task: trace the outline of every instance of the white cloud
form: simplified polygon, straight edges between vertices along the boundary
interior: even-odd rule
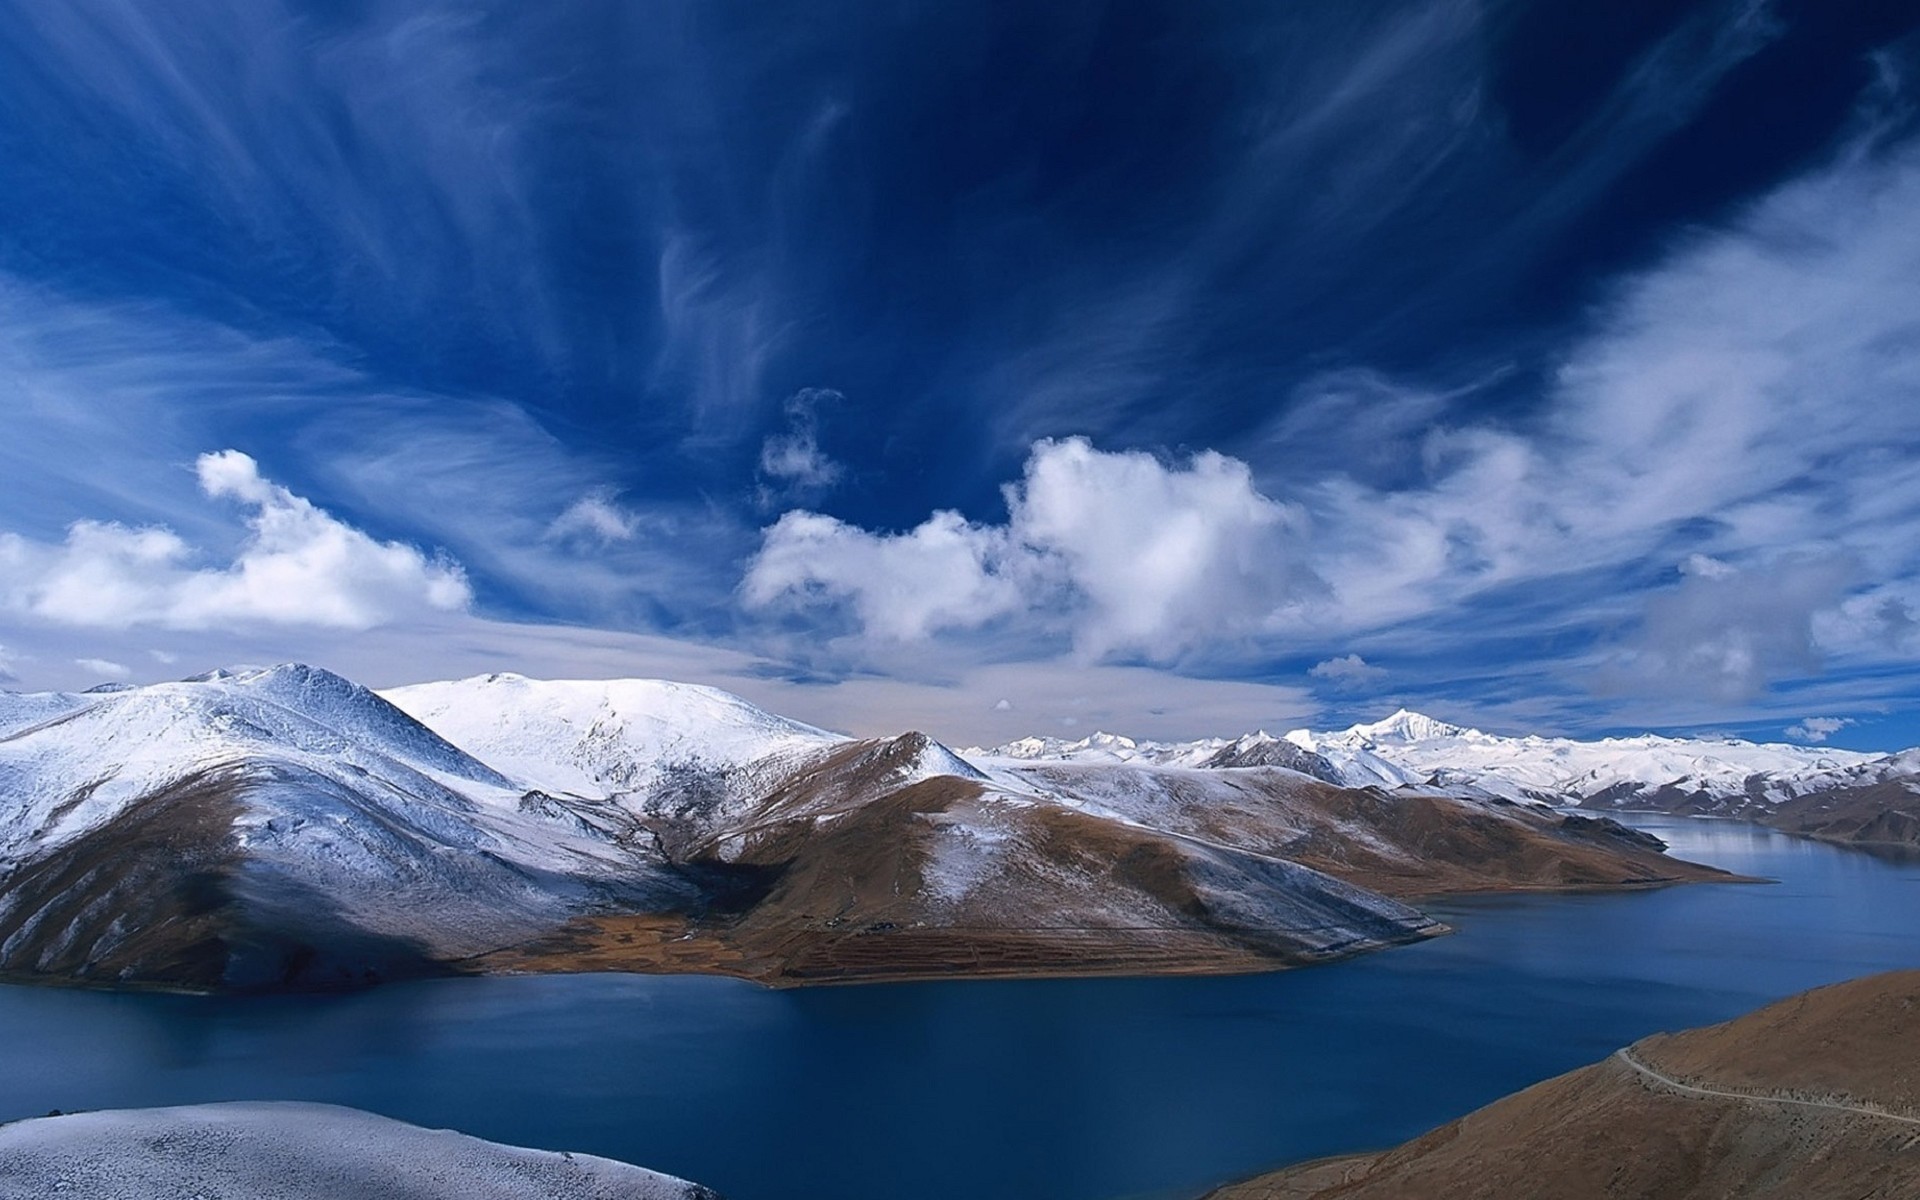
[[[1817,743],[1824,742],[1828,737],[1857,722],[1851,718],[1819,717],[1806,717],[1796,724],[1785,729],[1786,735],[1797,740]]]
[[[1351,653],[1322,661],[1309,669],[1308,674],[1312,677],[1328,681],[1337,687],[1354,687],[1380,679],[1388,674],[1386,670],[1369,663],[1357,653]]]
[[[602,546],[633,539],[638,533],[641,521],[639,514],[619,506],[612,488],[594,490],[570,506],[548,526],[546,537],[553,540],[595,542]]]
[[[790,396],[783,406],[788,425],[784,432],[770,436],[763,442],[758,464],[764,503],[822,493],[840,481],[844,470],[822,450],[819,444],[820,409],[844,398],[833,389],[807,388]]]
[[[1204,451],[1182,466],[1169,466],[1142,452],[1106,453],[1076,438],[1036,443],[1021,482],[1006,489],[1011,519],[1003,526],[976,525],[946,511],[904,534],[873,534],[818,514],[791,511],[768,530],[742,591],[749,606],[766,607],[784,600],[846,602],[867,631],[893,640],[914,640],[946,629],[974,629],[1000,618],[1061,603],[1073,646],[1090,658],[1131,652],[1164,662],[1200,645],[1269,630],[1322,585],[1303,563],[1299,512],[1258,492],[1244,462]]]
[[[131,672],[129,668],[122,664],[108,660],[95,658],[78,658],[73,661],[76,666],[96,677],[114,681],[121,681],[130,678]]]
[[[1009,493],[1011,537],[1060,568],[1083,604],[1072,631],[1076,648],[1093,655],[1132,651],[1163,661],[1205,643],[1268,631],[1289,618],[1292,610],[1324,587],[1306,562],[1301,513],[1258,492],[1245,463],[1210,451],[1197,454],[1183,467],[1170,467],[1145,453],[1102,453],[1082,438],[1040,442],[1029,459],[1023,484]]]
[[[19,677],[14,670],[14,657],[6,646],[0,644],[0,684],[18,683]]]
[[[809,601],[821,598],[848,602],[865,632],[890,641],[916,641],[945,629],[972,629],[1026,606],[1019,577],[1025,561],[1011,547],[1004,531],[971,524],[954,512],[938,512],[912,531],[896,535],[875,535],[821,514],[789,512],[770,528],[742,583],[742,597],[749,606],[764,608],[785,600]]]
[[[70,526],[62,544],[48,544],[0,533],[0,607],[56,624],[111,628],[151,625],[180,629],[218,629],[235,623],[364,629],[423,611],[464,609],[472,597],[462,569],[402,543],[378,541],[261,476],[254,459],[234,449],[202,455],[195,464],[201,489],[208,497],[233,500],[248,508],[247,535],[232,562],[220,567],[195,567],[195,550],[169,529],[82,520]]]

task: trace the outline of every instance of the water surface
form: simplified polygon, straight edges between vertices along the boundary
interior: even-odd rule
[[[1209,1185],[1286,1161],[1400,1141],[1517,1088],[1593,1060],[1646,1033],[1722,1019],[1806,987],[1920,962],[1920,863],[1887,861],[1730,822],[1647,818],[1680,855],[1780,880],[1777,884],[1692,886],[1647,893],[1477,899],[1432,906],[1457,934],[1327,967],[1249,977],[898,984],[773,993],[739,981],[690,977],[581,976],[437,981],[330,998],[214,999],[0,986],[0,1119],[71,1109],[259,1098],[331,1101],[508,1142],[605,1154],[706,1181],[736,1200],[978,1200],[982,1196],[1069,1200],[1192,1196]]]

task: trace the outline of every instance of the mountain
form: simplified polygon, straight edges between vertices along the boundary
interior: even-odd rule
[[[1029,738],[972,754],[984,761],[1124,762],[1229,767],[1265,761],[1349,787],[1426,788],[1532,803],[1600,809],[1652,809],[1687,814],[1749,817],[1795,833],[1859,844],[1920,844],[1920,751],[1884,756],[1827,748],[1753,743],[1731,738],[1693,739],[1646,735],[1590,741],[1533,736],[1507,737],[1449,724],[1403,709],[1380,721],[1333,732],[1291,731],[1280,740],[1258,733],[1232,741],[1216,738],[1184,743],[1145,743],[1106,733],[1079,742]]]
[[[328,672],[290,665],[86,696],[52,716],[0,735],[0,875],[0,971],[201,986],[325,985],[415,974],[550,927],[581,907],[599,903],[667,903],[693,894],[659,856],[567,811],[527,805],[522,789],[369,691]]]
[[[1280,766],[1338,784],[1347,782],[1346,776],[1323,757],[1310,750],[1262,731],[1234,739],[1216,738],[1184,743],[1141,741],[1100,731],[1078,741],[1031,737],[991,749],[972,748],[960,751],[962,757],[1000,758],[1021,761],[1054,761],[1182,767]]]
[[[690,770],[727,773],[757,762],[823,749],[848,740],[844,737],[765,712],[737,697],[714,688],[657,680],[540,681],[509,673],[390,689],[381,694],[392,705],[521,782],[552,792],[601,797],[645,792],[676,772]]]
[[[653,917],[582,920],[549,941],[510,951],[491,965],[522,970],[557,958],[583,970],[651,967],[665,954],[687,955],[700,945],[715,968],[770,983],[1005,974],[1251,970],[1331,958],[1433,935],[1443,927],[1405,904],[1285,859],[1077,809],[1059,796],[997,785],[922,733],[845,744],[796,771],[762,798],[752,818],[717,830],[684,850],[685,862],[759,872],[771,883],[767,895],[735,919],[662,930]]]
[[[1735,739],[1689,739],[1645,735],[1584,742],[1566,738],[1506,737],[1446,724],[1402,709],[1379,723],[1357,725],[1338,733],[1295,732],[1288,739],[1327,755],[1338,764],[1349,754],[1387,761],[1413,779],[1440,786],[1470,787],[1512,798],[1622,807],[1677,807],[1684,798],[1694,811],[1730,812],[1786,796],[1785,781],[1865,762],[1873,756],[1844,750],[1753,743]]]
[[[0,970],[15,975],[212,988],[342,986],[426,973],[586,969],[719,971],[779,984],[953,974],[1255,970],[1372,950],[1444,931],[1408,901],[1448,891],[1647,885],[1728,876],[1667,857],[1658,841],[1613,823],[1432,788],[1352,789],[1328,782],[1330,760],[1264,734],[1170,754],[1117,740],[1088,760],[964,759],[922,732],[860,742],[769,714],[721,691],[661,681],[538,681],[505,674],[375,693],[323,670],[293,664],[106,692],[6,699],[0,717]]]
[[[1796,834],[1849,845],[1907,854],[1920,847],[1920,751],[1910,750],[1834,770],[1787,780],[1783,789],[1789,794],[1759,818],[1769,825]]]
[[[0,1125],[0,1200],[32,1200],[55,1195],[97,1200],[146,1200],[163,1195],[213,1200],[336,1200],[347,1195],[388,1200],[431,1200],[454,1195],[473,1200],[720,1200],[715,1192],[679,1179],[594,1155],[526,1149],[494,1143],[444,1130],[429,1130],[365,1112],[331,1105],[283,1102],[241,1102],[55,1115]]]
[[[1740,1197],[1744,1200],[1848,1200],[1920,1196],[1920,1076],[1914,1074],[1912,1048],[1920,1034],[1920,971],[1902,971],[1812,990],[1721,1025],[1647,1038],[1604,1061],[1528,1088],[1392,1150],[1303,1164],[1218,1190],[1210,1200],[1498,1200],[1519,1195],[1546,1200],[1583,1200],[1587,1197]]]

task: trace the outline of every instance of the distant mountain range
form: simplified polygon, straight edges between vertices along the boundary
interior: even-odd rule
[[[550,682],[504,674],[374,692],[321,669],[291,665],[77,694],[0,694],[0,973],[98,982],[210,988],[331,987],[430,973],[575,970],[712,971],[778,984],[956,975],[1255,970],[1338,957],[1445,932],[1409,901],[1445,892],[1647,885],[1729,877],[1667,856],[1656,838],[1543,801],[1607,804],[1684,798],[1717,811],[1755,804],[1781,809],[1817,796],[1909,796],[1902,762],[1840,752],[1647,738],[1591,744],[1491,737],[1406,714],[1334,735],[1262,735],[1165,747],[1102,735],[1072,744],[1031,740],[959,755],[923,733],[857,741],[774,715],[715,689],[649,680]],[[1899,800],[1879,806],[1883,823],[1906,811]]]
[[[1732,738],[1694,739],[1645,735],[1589,741],[1534,736],[1508,737],[1456,726],[1404,709],[1383,720],[1335,732],[1291,731],[1280,737],[1262,733],[1181,743],[1145,742],[1101,732],[1076,741],[1030,737],[990,749],[963,752],[984,762],[997,760],[1124,763],[1194,767],[1282,765],[1346,787],[1422,788],[1560,806],[1746,817],[1800,834],[1863,845],[1920,846],[1920,750],[1875,755],[1832,748],[1754,743]]]

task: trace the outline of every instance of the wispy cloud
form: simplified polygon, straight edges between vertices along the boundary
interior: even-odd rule
[[[589,493],[573,503],[547,526],[547,537],[561,541],[585,541],[604,545],[632,540],[637,534],[641,523],[639,515],[619,505],[616,492],[609,488],[601,488]]]
[[[528,133],[559,100],[524,72],[507,73],[515,41],[470,7],[439,3],[363,9],[353,19],[317,20],[300,5],[279,1],[187,0],[161,8],[82,0],[59,6],[7,3],[15,48],[40,70],[15,82],[44,123],[71,122],[129,146],[125,154],[92,156],[64,184],[71,194],[91,200],[93,187],[169,188],[219,223],[192,225],[186,237],[154,246],[153,261],[245,288],[259,310],[373,337],[385,320],[437,338],[450,320],[467,321],[550,362],[562,352],[551,286],[538,242],[542,225],[531,194],[540,180]],[[456,317],[437,303],[453,289],[467,300]],[[164,223],[162,213],[144,212],[122,220]]]
[[[820,448],[819,435],[822,408],[844,403],[844,397],[833,389],[807,388],[793,394],[783,405],[787,428],[768,436],[762,444],[758,466],[761,481],[759,496],[763,506],[805,498],[816,498],[841,480],[844,469]]]

